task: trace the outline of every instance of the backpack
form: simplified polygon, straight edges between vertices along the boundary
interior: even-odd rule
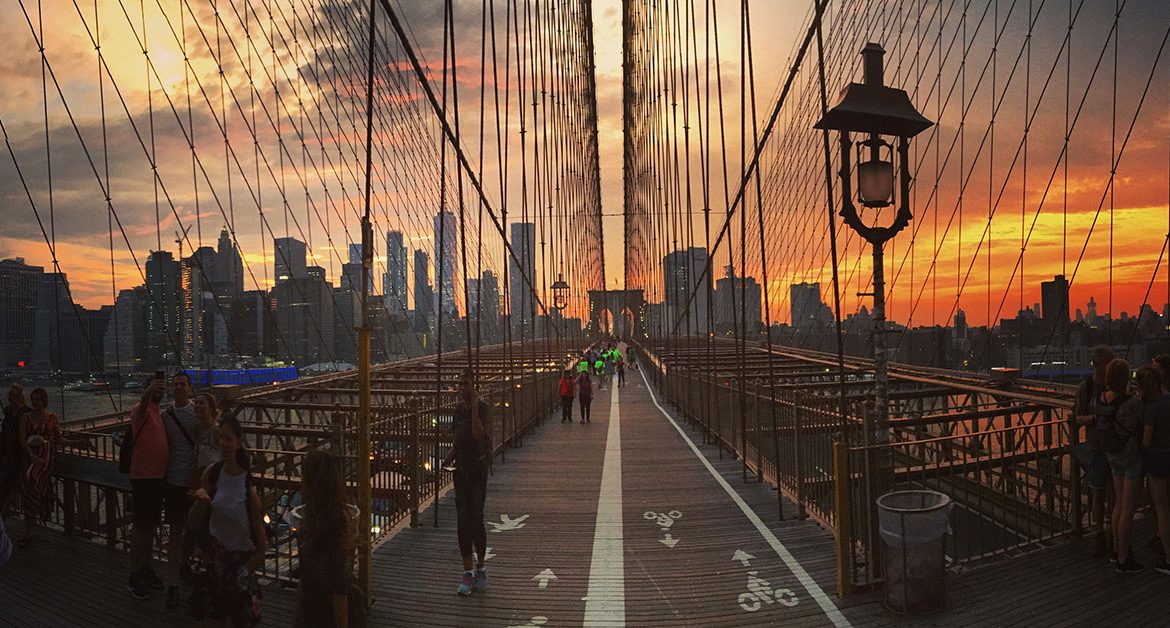
[[[132,424],[126,427],[122,437],[119,453],[119,471],[125,474],[129,474],[131,469],[134,442]]]
[[[1098,404],[1097,413],[1098,418],[1096,427],[1099,440],[1102,451],[1109,454],[1119,454],[1124,453],[1128,441],[1134,436],[1133,432],[1124,428],[1116,418],[1118,409],[1130,399],[1131,395],[1123,395],[1113,401],[1118,403]]]

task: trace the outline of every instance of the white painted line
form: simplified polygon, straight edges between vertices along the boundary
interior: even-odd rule
[[[726,492],[786,565],[793,573],[812,599],[817,602],[832,623],[839,628],[851,626],[849,622],[830,599],[790,552],[739,495],[714,468],[687,434],[658,402],[643,372],[642,378],[654,404],[680,435],[716,481]]]
[[[584,626],[625,626],[626,620],[625,607],[623,521],[620,424],[619,395],[618,389],[611,388],[611,401],[607,439],[597,511],[588,589],[584,617]]]

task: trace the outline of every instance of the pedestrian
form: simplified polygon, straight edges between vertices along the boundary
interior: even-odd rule
[[[191,546],[186,540],[186,519],[191,507],[190,494],[200,487],[200,478],[197,465],[198,438],[200,427],[200,420],[196,412],[196,404],[191,398],[190,376],[179,370],[172,378],[172,403],[162,412],[162,422],[166,433],[168,453],[164,491],[164,521],[169,526],[166,603],[168,609],[177,609],[181,602],[179,586],[181,575],[189,558],[187,551]]]
[[[21,444],[20,431],[24,415],[32,410],[26,403],[23,388],[19,383],[13,383],[8,390],[8,404],[3,407],[3,421],[0,425],[0,519],[6,513],[10,504],[18,493],[22,472],[25,466],[24,448]]]
[[[161,589],[164,583],[156,574],[150,564],[155,532],[160,521],[165,495],[169,451],[166,430],[163,424],[159,405],[164,395],[165,375],[158,371],[145,387],[142,396],[130,411],[132,448],[129,471],[133,524],[129,550],[130,573],[126,589],[138,600],[148,599],[150,588]]]
[[[1129,394],[1127,389],[1131,376],[1130,364],[1123,359],[1116,359],[1109,363],[1106,372],[1106,390],[1103,397],[1105,404],[1099,408],[1097,431],[1111,469],[1115,496],[1112,514],[1113,538],[1117,561],[1116,570],[1120,573],[1133,573],[1142,571],[1143,567],[1134,560],[1130,552],[1130,541],[1134,513],[1142,491],[1144,475],[1142,471],[1139,432],[1141,426],[1143,405],[1141,397]]]
[[[202,476],[210,466],[220,461],[219,434],[219,424],[220,412],[215,397],[208,393],[200,393],[194,397],[194,407],[198,422],[196,441],[196,465],[197,469],[192,490],[195,491],[202,487]],[[183,540],[182,551],[183,560],[180,566],[180,580],[189,581],[191,577],[192,554],[196,546],[206,546],[206,538],[197,542],[196,538],[205,528],[208,504],[194,499],[186,518],[186,529]]]
[[[596,354],[594,358],[594,367],[595,375],[600,376],[604,374],[604,362],[600,356],[600,354]]]
[[[487,576],[484,564],[487,549],[484,515],[488,469],[492,454],[489,408],[479,397],[471,369],[463,371],[460,381],[460,400],[454,412],[454,433],[453,446],[443,464],[448,467],[454,460],[456,467],[453,475],[456,498],[458,543],[464,570],[456,593],[467,596],[474,590],[486,590]]]
[[[1097,526],[1093,558],[1102,558],[1110,553],[1112,533],[1106,534],[1108,522],[1106,504],[1113,502],[1111,473],[1096,427],[1098,419],[1098,409],[1104,405],[1103,396],[1106,389],[1105,380],[1107,365],[1115,358],[1112,351],[1108,346],[1100,345],[1093,348],[1092,355],[1093,374],[1079,385],[1075,399],[1074,416],[1074,432],[1081,427],[1085,427],[1085,438],[1070,449],[1072,453],[1082,467],[1090,490],[1091,506],[1091,523]]]
[[[12,543],[5,529],[3,517],[0,515],[0,569],[8,562],[13,552],[13,548]]]
[[[21,478],[20,493],[25,526],[22,536],[17,544],[23,547],[31,542],[32,530],[44,522],[52,510],[54,502],[52,475],[57,445],[62,439],[57,416],[47,410],[48,394],[44,388],[35,388],[30,395],[31,411],[22,415],[19,443],[23,447],[25,463]]]
[[[304,457],[301,492],[304,500],[301,512],[298,534],[300,567],[294,628],[346,628],[354,623],[348,612],[350,604],[349,595],[356,542],[357,525],[354,517],[344,501],[345,492],[344,479],[334,456],[322,450],[313,450]]]
[[[635,358],[636,356],[634,347],[630,346],[627,346],[627,361],[631,369],[637,370],[637,366]]]
[[[561,398],[562,410],[562,423],[572,423],[572,412],[574,397],[574,384],[570,371],[566,369],[563,373],[559,381],[559,393]]]
[[[260,499],[252,481],[249,459],[245,446],[245,435],[237,418],[229,417],[221,422],[219,433],[221,462],[213,464],[203,475],[201,488],[195,492],[195,498],[209,504],[207,523],[210,541],[206,564],[206,589],[202,608],[205,625],[214,626],[229,624],[237,628],[252,626],[259,622],[259,589],[254,572],[263,564],[267,542]]]
[[[582,372],[577,379],[577,383],[579,390],[578,395],[581,413],[581,424],[590,423],[590,413],[593,390],[592,389],[592,382],[588,373]]]
[[[621,387],[625,386],[625,374],[626,376],[625,365],[623,359],[619,356],[616,360],[616,368],[618,379],[618,386]]]
[[[1168,374],[1149,367],[1144,367],[1138,370],[1137,378],[1139,390],[1143,401],[1142,435],[1143,467],[1147,474],[1150,492],[1157,519],[1158,540],[1162,551],[1162,560],[1155,564],[1154,569],[1160,573],[1170,575],[1170,501],[1168,490],[1170,479],[1170,394],[1166,394],[1162,389]]]

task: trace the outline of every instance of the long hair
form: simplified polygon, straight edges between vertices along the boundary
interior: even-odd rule
[[[246,449],[245,436],[244,431],[240,422],[236,417],[230,416],[223,419],[220,423],[220,429],[229,431],[239,440],[240,446],[237,450],[236,455],[237,464],[246,470],[250,470],[250,457]]]
[[[352,549],[349,519],[344,501],[344,483],[337,460],[332,454],[321,450],[313,450],[306,455],[303,462],[304,498],[304,519],[303,532],[307,541],[319,555],[329,556]]]
[[[1131,368],[1129,363],[1123,359],[1113,359],[1108,365],[1105,372],[1105,383],[1109,390],[1117,395],[1125,394],[1128,383],[1131,376]]]
[[[1148,403],[1160,397],[1162,393],[1161,382],[1161,377],[1157,370],[1151,366],[1141,366],[1136,373],[1136,377],[1139,394],[1143,402]]]
[[[214,395],[204,392],[195,396],[196,399],[203,398],[209,409],[211,416],[211,420],[214,422],[218,420],[221,413],[218,407],[217,401]]]

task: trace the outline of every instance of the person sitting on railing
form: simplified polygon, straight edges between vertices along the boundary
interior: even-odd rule
[[[446,468],[453,462],[457,465],[453,476],[456,500],[458,542],[464,570],[457,594],[470,595],[474,589],[486,590],[487,578],[484,562],[486,557],[486,527],[484,521],[484,507],[489,464],[493,455],[488,404],[480,399],[474,383],[474,373],[467,368],[460,377],[460,400],[454,412],[454,443],[443,464]]]
[[[244,432],[237,418],[229,417],[221,422],[219,440],[222,462],[214,464],[203,474],[201,487],[194,497],[209,504],[208,529],[211,544],[207,555],[206,590],[194,594],[202,604],[200,609],[210,625],[254,626],[260,621],[259,590],[255,572],[263,563],[267,544],[262,505],[251,479],[249,457],[244,446]]]
[[[1074,415],[1074,431],[1082,426],[1086,427],[1085,440],[1072,447],[1071,452],[1085,471],[1085,477],[1091,493],[1091,523],[1098,526],[1093,558],[1103,558],[1109,553],[1111,535],[1106,534],[1107,519],[1105,515],[1107,501],[1112,501],[1112,490],[1111,471],[1096,430],[1098,408],[1104,404],[1102,397],[1106,389],[1106,369],[1115,356],[1107,346],[1100,345],[1093,348],[1093,374],[1079,385],[1075,400]]]
[[[13,383],[8,390],[8,403],[3,410],[3,422],[0,426],[0,519],[8,512],[9,505],[18,492],[24,467],[24,454],[20,438],[21,425],[24,415],[31,411],[25,400],[23,388],[19,383]]]
[[[302,493],[304,500],[298,533],[300,565],[294,628],[346,628],[357,623],[360,615],[358,606],[364,604],[358,591],[353,591],[355,599],[350,598],[357,525],[344,501],[345,495],[344,480],[335,456],[325,451],[315,450],[306,454],[302,467]],[[350,607],[355,607],[355,617],[350,617]]]
[[[1142,414],[1142,403],[1141,398],[1128,392],[1131,375],[1130,364],[1123,359],[1116,359],[1109,363],[1106,372],[1106,391],[1104,395],[1104,406],[1099,407],[1097,429],[1099,440],[1109,462],[1111,470],[1115,497],[1112,515],[1113,538],[1117,561],[1116,570],[1120,573],[1134,573],[1142,571],[1143,567],[1130,554],[1130,539],[1134,514],[1144,483],[1144,474],[1141,463],[1139,434]]]

